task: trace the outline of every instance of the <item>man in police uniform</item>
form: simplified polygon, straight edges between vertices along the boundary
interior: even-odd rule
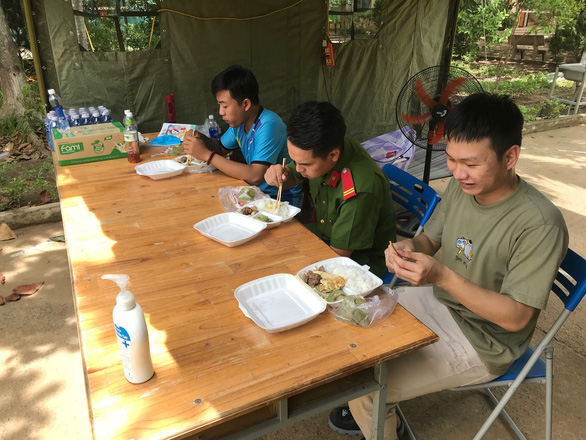
[[[386,272],[384,253],[389,241],[396,241],[396,227],[392,199],[388,179],[357,141],[345,136],[346,126],[340,111],[329,102],[308,102],[296,108],[287,123],[287,143],[289,155],[293,161],[286,166],[276,165],[269,167],[264,177],[267,184],[276,186],[283,185],[283,189],[291,188],[304,180],[309,180],[309,189],[317,212],[317,223],[307,226],[337,253],[351,258],[360,264],[367,264],[376,275],[381,276]]]

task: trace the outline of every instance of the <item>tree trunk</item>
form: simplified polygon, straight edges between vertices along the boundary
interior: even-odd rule
[[[2,102],[0,108],[0,121],[12,116],[21,117],[25,114],[25,104],[22,90],[26,82],[26,78],[18,57],[16,47],[11,35],[10,29],[5,16],[2,0],[0,0],[0,67],[0,87],[2,94]]]

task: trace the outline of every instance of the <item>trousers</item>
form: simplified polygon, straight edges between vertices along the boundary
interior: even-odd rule
[[[448,309],[435,298],[432,287],[406,287],[398,289],[399,303],[431,330],[439,336],[439,341],[387,362],[388,378],[384,431],[384,440],[396,440],[397,417],[395,409],[399,402],[454,387],[491,381],[498,376],[490,373],[451,315]],[[372,430],[373,395],[369,394],[348,402],[351,412],[366,439],[370,439]]]

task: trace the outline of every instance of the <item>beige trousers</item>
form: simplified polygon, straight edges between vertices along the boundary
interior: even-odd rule
[[[450,314],[447,308],[436,300],[430,287],[407,287],[398,290],[399,296],[399,303],[439,336],[440,341],[387,362],[388,372],[387,405],[384,428],[384,440],[396,440],[397,419],[395,408],[398,402],[454,387],[489,381],[497,377],[489,372]],[[366,439],[371,439],[373,396],[370,394],[349,402],[350,410]]]

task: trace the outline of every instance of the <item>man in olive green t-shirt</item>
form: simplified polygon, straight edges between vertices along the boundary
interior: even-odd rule
[[[439,336],[440,341],[388,362],[387,411],[384,435],[385,440],[396,440],[397,419],[394,409],[400,401],[458,386],[487,382],[501,375],[526,349],[532,337],[540,311],[545,308],[552,284],[568,246],[568,232],[560,211],[536,189],[516,175],[515,168],[521,149],[523,117],[516,105],[506,97],[481,93],[469,96],[451,111],[445,123],[447,139],[447,165],[453,177],[420,236],[393,244],[385,252],[388,269],[415,286],[432,284],[433,288],[412,288],[399,295],[399,302]],[[334,410],[330,416],[330,424],[339,427],[343,421],[346,432],[353,417],[363,435],[370,439],[372,398],[371,394],[349,402],[350,415]],[[432,257],[442,248],[438,259]]]
[[[317,224],[307,226],[337,253],[351,258],[360,264],[367,264],[373,273],[381,277],[386,271],[384,253],[389,241],[396,240],[396,227],[392,199],[388,179],[358,142],[349,137],[345,137],[346,126],[339,110],[328,102],[308,102],[295,109],[287,124],[288,150],[292,161],[288,166],[274,165],[267,170],[265,178],[268,184],[278,186],[283,183],[283,190],[294,186],[305,180],[309,180],[310,193],[316,209]]]

